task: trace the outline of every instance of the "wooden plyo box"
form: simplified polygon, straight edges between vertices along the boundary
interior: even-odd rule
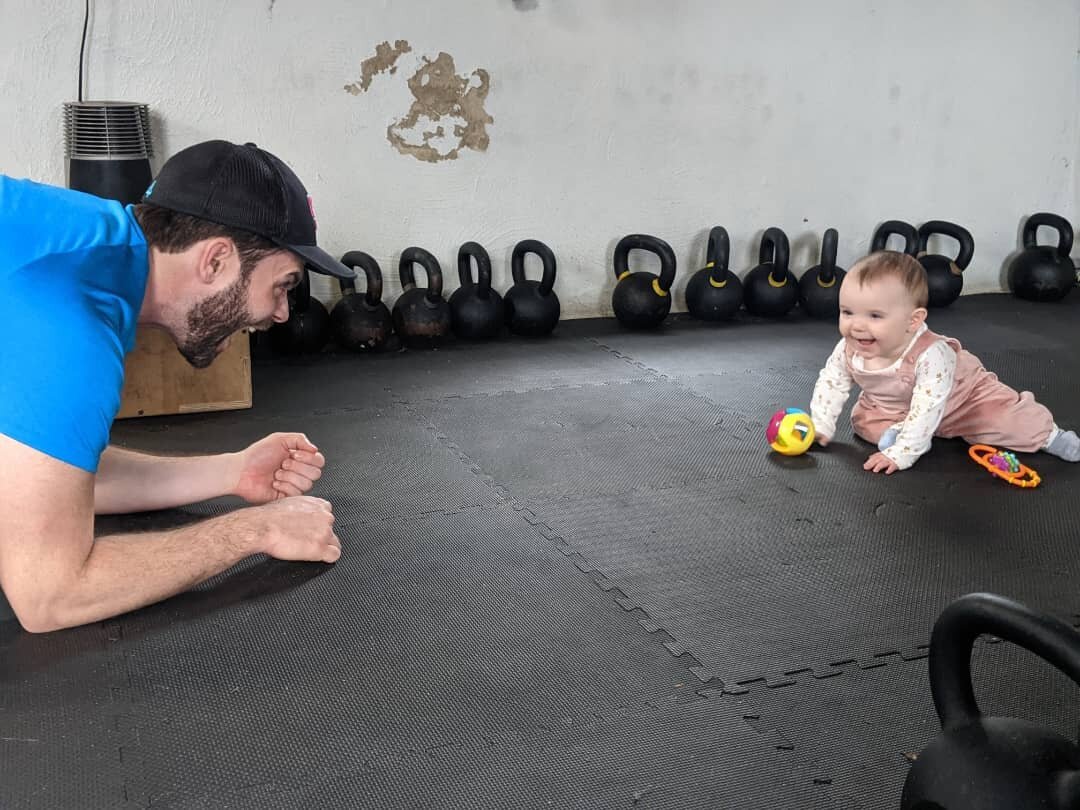
[[[252,404],[252,387],[249,337],[245,332],[234,335],[228,347],[205,369],[194,369],[179,352],[169,335],[159,330],[150,328],[137,331],[135,348],[127,355],[125,362],[125,381],[118,418],[175,414],[250,408]]]

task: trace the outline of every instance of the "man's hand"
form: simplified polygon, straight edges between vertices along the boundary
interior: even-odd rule
[[[308,496],[287,498],[260,506],[239,510],[230,514],[234,519],[248,526],[257,539],[257,549],[277,559],[295,561],[319,561],[327,563],[336,562],[341,554],[340,540],[333,531],[334,517],[330,503],[324,499]]]
[[[311,489],[315,481],[321,477],[326,458],[319,451],[302,433],[274,433],[256,442],[237,455],[238,473],[232,493],[254,504],[262,504],[288,497],[301,495]]]
[[[877,452],[870,456],[864,465],[864,469],[876,473],[884,472],[888,475],[890,475],[899,469],[896,463],[890,458],[882,452]]]

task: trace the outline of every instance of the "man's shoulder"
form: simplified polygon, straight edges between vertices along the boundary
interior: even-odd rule
[[[145,247],[145,239],[129,207],[115,200],[105,199],[83,192],[26,179],[20,179],[0,174],[0,256],[20,264],[50,253],[67,253],[113,247],[125,249]]]

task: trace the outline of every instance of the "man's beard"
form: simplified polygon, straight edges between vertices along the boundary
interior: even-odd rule
[[[197,303],[188,313],[186,336],[178,348],[181,353],[193,367],[200,369],[208,367],[218,355],[220,344],[240,329],[252,325],[252,318],[246,302],[251,273],[244,274],[231,286]]]

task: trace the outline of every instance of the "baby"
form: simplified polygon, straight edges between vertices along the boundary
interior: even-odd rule
[[[1019,393],[1002,382],[954,339],[936,334],[926,327],[927,282],[922,265],[908,254],[881,250],[858,261],[845,276],[840,291],[839,341],[820,373],[812,396],[811,415],[818,441],[824,447],[834,436],[837,418],[847,400],[853,381],[862,391],[850,415],[855,433],[879,448],[864,464],[864,469],[888,474],[911,467],[930,448],[932,437],[960,437],[972,444],[979,443],[1021,452],[1043,450],[1071,462],[1080,461],[1080,438],[1072,431],[1063,431],[1055,424],[1051,412],[1028,392]]]

